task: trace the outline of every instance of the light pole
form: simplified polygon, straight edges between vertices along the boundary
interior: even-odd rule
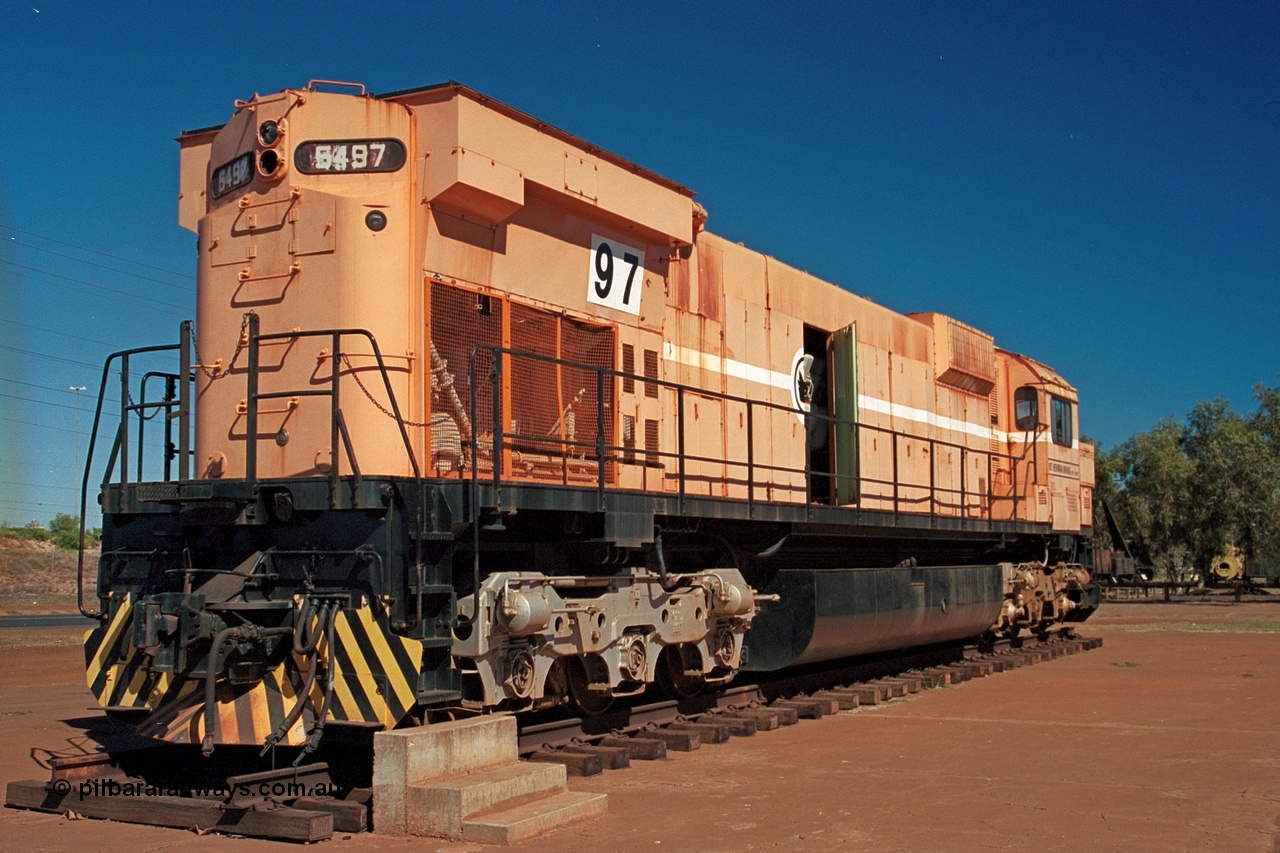
[[[75,439],[76,443],[75,458],[75,462],[77,469],[79,466],[79,451],[80,444],[79,427],[80,393],[88,389],[84,386],[69,386],[69,390],[76,393],[75,424]],[[78,546],[83,552],[84,542],[83,538],[77,531],[78,541]],[[80,530],[83,530],[84,519],[80,519]]]
[[[80,443],[79,432],[80,393],[88,389],[84,386],[69,386],[68,390],[75,392],[76,396],[75,419],[75,432],[76,442],[75,461],[77,468],[79,465],[79,445]]]

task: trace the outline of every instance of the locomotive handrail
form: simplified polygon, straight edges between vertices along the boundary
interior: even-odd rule
[[[180,343],[134,348],[110,353],[104,363],[86,455],[81,490],[77,564],[77,606],[80,613],[90,619],[105,620],[107,614],[101,611],[94,613],[89,612],[84,605],[84,561],[87,496],[98,431],[101,424],[106,389],[113,363],[120,359],[121,388],[120,419],[110,459],[102,481],[103,491],[111,479],[117,457],[121,462],[120,481],[121,488],[128,482],[128,414],[133,411],[142,411],[149,407],[173,408],[171,403],[145,404],[131,404],[129,393],[129,360],[131,356],[177,350],[181,352],[180,364],[189,366],[189,352],[191,337],[191,323],[184,320],[180,327]],[[189,428],[189,412],[180,395],[178,404],[179,428],[184,446]],[[139,473],[141,470],[143,449],[140,429],[139,446]],[[188,377],[188,372],[184,369],[179,378]]]
[[[803,474],[806,479],[805,506],[817,505],[811,482],[816,476],[834,483],[851,480],[858,485],[856,504],[862,504],[868,496],[862,485],[886,486],[892,493],[876,495],[879,500],[892,499],[894,517],[902,513],[902,504],[928,501],[928,516],[935,520],[943,509],[954,509],[961,520],[975,508],[970,499],[977,499],[977,511],[989,515],[995,502],[1013,502],[1012,517],[1016,518],[1020,495],[1018,469],[1029,451],[1025,447],[1021,456],[981,449],[927,435],[905,432],[768,401],[720,392],[539,353],[494,345],[479,344],[472,348],[470,363],[471,414],[470,461],[471,498],[468,519],[477,523],[480,509],[478,453],[480,430],[477,414],[477,389],[482,378],[477,375],[477,355],[487,351],[492,362],[487,380],[492,387],[492,470],[493,508],[501,513],[503,476],[506,472],[505,445],[511,441],[534,445],[555,445],[567,455],[571,448],[596,450],[598,506],[603,512],[608,464],[619,460],[618,454],[636,454],[636,448],[605,442],[605,379],[631,380],[675,391],[676,451],[644,450],[645,458],[675,460],[679,509],[684,513],[690,463],[710,462],[736,468],[745,466],[748,513],[754,512],[758,471],[767,471]],[[502,407],[503,363],[507,358],[532,360],[592,372],[596,378],[596,436],[593,442],[561,436],[553,437],[506,429]],[[812,469],[808,457],[809,435],[807,429],[805,464],[800,468],[758,463],[755,458],[754,414],[757,407],[824,421],[830,426],[855,428],[857,437],[869,432],[891,437],[892,480],[853,473]],[[689,393],[745,407],[747,427],[746,461],[700,456],[686,452],[685,394]],[[904,482],[899,473],[900,439],[927,443],[929,459],[929,483]],[[958,487],[937,483],[936,459],[939,448],[960,452]],[[987,459],[986,490],[973,489],[969,484],[968,464],[975,453]],[[996,459],[1009,461],[1011,481],[1007,494],[995,494],[992,471]],[[478,524],[473,524],[474,554],[478,562],[479,536]],[[916,498],[903,495],[905,489],[927,490],[927,495]],[[472,567],[478,584],[479,566]]]
[[[359,496],[362,476],[340,403],[341,364],[346,356],[342,348],[342,338],[349,336],[363,338],[368,342],[390,404],[390,415],[395,421],[410,464],[417,492],[415,530],[421,535],[424,519],[424,486],[421,470],[389,374],[386,362],[375,337],[370,331],[360,328],[339,328],[303,330],[263,334],[259,331],[259,318],[256,312],[247,312],[246,317],[249,357],[246,400],[246,481],[256,483],[257,441],[258,400],[298,396],[329,396],[331,401],[330,422],[330,503],[336,507],[341,492],[339,470],[339,442],[340,438],[352,471],[357,501]],[[331,372],[329,390],[307,388],[297,391],[262,392],[258,391],[259,353],[261,342],[331,336]],[[415,563],[420,568],[422,561],[422,536],[415,535]],[[349,365],[352,377],[360,384],[355,368]]]
[[[361,83],[323,79],[312,79],[308,82],[307,91],[316,91],[316,85],[328,85],[340,87],[358,88],[362,96],[366,94],[366,89],[365,85]]]
[[[375,336],[364,328],[337,328],[313,330],[297,330],[263,334],[259,332],[259,318],[256,312],[247,312],[249,364],[247,372],[246,419],[246,478],[251,484],[256,482],[257,442],[261,439],[257,432],[259,400],[303,396],[328,396],[331,401],[331,500],[336,501],[340,490],[338,452],[340,439],[355,478],[358,491],[361,476],[340,404],[340,390],[341,364],[344,354],[341,346],[342,338],[349,336],[362,337],[369,343],[390,404],[392,416],[396,423],[416,482],[421,483],[421,471],[390,378],[386,363]],[[331,372],[328,389],[309,388],[297,390],[262,392],[258,391],[259,353],[261,342],[327,336],[332,337]]]
[[[141,386],[141,394],[142,402],[129,408],[137,411],[139,415],[138,438],[139,451],[137,461],[137,479],[140,483],[143,478],[143,455],[145,423],[162,410],[167,412],[182,405],[179,399],[175,397],[177,382],[182,378],[180,374],[157,371],[150,371],[143,375]],[[166,416],[164,422],[165,445],[164,460],[164,481],[169,482],[172,472],[171,462],[178,452],[174,447],[172,440],[172,417]],[[160,402],[148,403],[146,390],[148,381],[153,378],[161,378],[165,380],[165,396]],[[146,410],[153,408],[159,410],[149,417],[144,414]]]

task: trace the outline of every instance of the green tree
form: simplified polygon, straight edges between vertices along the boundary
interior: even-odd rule
[[[1230,545],[1238,547],[1245,558],[1256,557],[1266,548],[1269,497],[1275,489],[1277,470],[1274,455],[1270,453],[1255,417],[1247,419],[1229,410],[1226,401],[1220,399],[1207,403],[1199,403],[1189,415],[1182,446],[1195,468],[1189,486],[1189,520],[1186,542],[1197,565],[1206,565]]]
[[[52,540],[59,548],[68,549],[74,549],[78,547],[80,517],[59,512],[49,523],[48,529]]]
[[[1262,445],[1270,480],[1264,482],[1258,489],[1258,514],[1253,520],[1254,558],[1272,560],[1280,556],[1280,387],[1273,388],[1259,383],[1253,391],[1259,407],[1252,417],[1252,423]]]
[[[1123,529],[1166,577],[1182,578],[1190,571],[1205,567],[1229,546],[1238,547],[1245,558],[1271,558],[1280,552],[1280,388],[1255,387],[1258,409],[1245,417],[1232,411],[1224,399],[1196,404],[1183,423],[1163,419],[1151,431],[1135,435],[1111,450],[1098,451],[1098,493],[1114,509]]]
[[[1101,468],[1110,474],[1108,501],[1120,521],[1121,528],[1166,576],[1178,576],[1186,571],[1187,555],[1186,541],[1189,522],[1186,512],[1192,466],[1181,447],[1182,426],[1171,420],[1162,420],[1152,431],[1131,437],[1113,450],[1100,453]]]

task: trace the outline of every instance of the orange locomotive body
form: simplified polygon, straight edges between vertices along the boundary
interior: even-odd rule
[[[1076,441],[1076,393],[1043,364],[995,348],[991,336],[939,314],[899,314],[702,229],[706,218],[692,192],[457,85],[375,98],[292,91],[252,101],[222,130],[183,137],[182,224],[201,234],[199,323],[206,361],[238,348],[244,312],[257,312],[263,329],[350,327],[369,329],[380,343],[406,421],[418,456],[436,477],[463,473],[469,360],[475,345],[535,353],[665,382],[621,381],[605,412],[607,444],[626,448],[607,472],[607,487],[678,492],[675,384],[689,389],[684,493],[766,501],[831,503],[943,516],[1023,520],[1073,534],[1090,525],[1091,450]],[[595,484],[597,476],[573,442],[595,441],[596,389],[588,379],[517,361],[501,387],[507,431],[530,437],[502,461],[503,475],[520,480]],[[217,359],[200,381],[196,442],[197,476],[244,476],[244,385]],[[289,429],[291,441],[258,455],[258,477],[323,476],[332,464],[327,406],[288,399],[260,417],[259,429]],[[343,408],[364,471],[400,475],[411,473],[395,425],[374,399],[354,399]],[[275,344],[280,385],[305,385],[328,356],[326,340],[298,346],[285,339]],[[274,172],[251,171],[251,183],[212,197],[209,172],[245,154],[274,155]],[[803,411],[864,426],[842,444],[831,421],[819,423],[808,460]],[[365,141],[332,144],[350,163],[304,166],[297,145],[313,160],[316,138]],[[1018,388],[1035,389],[1031,428],[1017,429],[1014,396]],[[269,148],[255,138],[263,120],[282,128]],[[351,374],[372,369],[366,353],[347,357]],[[762,401],[747,433],[745,405],[728,398]],[[375,231],[366,220],[372,214],[387,223]]]
[[[765,669],[1081,620],[1097,605],[1083,545],[1092,522],[1093,448],[1078,441],[1076,391],[1046,365],[997,348],[990,336],[942,314],[901,315],[705,230],[706,214],[687,189],[457,84],[379,96],[297,89],[240,103],[226,126],[182,135],[180,222],[199,234],[197,337],[181,348],[179,472],[166,483],[111,482],[104,486],[104,554],[97,587],[103,626],[89,637],[90,680],[102,704],[147,715],[143,730],[174,741],[302,743],[327,721],[398,724],[416,707],[533,708],[570,700],[590,714],[656,683],[680,696],[729,680],[741,669]],[[144,556],[143,540],[160,537],[169,547]]]

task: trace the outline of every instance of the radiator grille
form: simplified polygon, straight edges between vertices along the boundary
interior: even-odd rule
[[[622,372],[626,374],[635,374],[635,352],[633,344],[622,344]],[[623,393],[635,393],[635,380],[632,378],[623,378]]]
[[[465,411],[469,405],[469,359],[475,346],[501,346],[505,338],[513,352],[502,358],[504,475],[562,482],[593,482],[599,478],[597,441],[614,444],[615,377],[600,372],[614,369],[616,337],[613,327],[580,321],[540,309],[437,282],[432,285],[431,328],[433,359],[432,449],[436,470],[460,470],[449,458],[451,448],[470,439],[444,388],[451,382]],[[480,469],[491,468],[493,439],[492,357],[487,350],[477,353],[476,374],[477,403],[476,427]],[[606,479],[613,478],[612,463],[606,469]]]
[[[560,321],[562,342],[560,358],[598,370],[569,366],[563,367],[562,394],[568,407],[572,403],[573,411],[565,414],[566,422],[572,415],[575,426],[576,441],[593,443],[591,447],[578,449],[574,454],[596,462],[598,458],[594,444],[602,432],[605,445],[616,445],[614,422],[615,398],[615,378],[607,373],[600,384],[600,371],[615,369],[615,333],[613,328],[562,317]],[[606,476],[611,480],[613,475],[611,462]],[[613,455],[606,450],[607,457]]]
[[[971,376],[990,380],[995,377],[995,358],[992,340],[981,333],[952,321],[949,325],[950,351],[950,367]]]
[[[431,290],[431,316],[429,328],[432,372],[431,377],[431,467],[441,474],[465,469],[463,449],[470,441],[470,359],[475,346],[500,346],[502,342],[504,303],[500,299],[434,281]],[[493,434],[491,384],[481,381],[476,388],[476,432],[485,446]],[[488,351],[477,352],[476,374],[482,377],[489,375],[493,362]]]
[[[552,451],[559,456],[563,451],[562,440],[576,441],[575,407],[571,396],[565,399],[559,380],[561,369],[557,364],[514,354],[508,360],[512,392],[510,398],[509,428],[513,434],[512,449],[541,453]],[[511,304],[511,348],[518,353],[525,352],[555,357],[559,349],[558,318],[550,313],[519,304]],[[567,423],[560,415],[568,409]]]
[[[659,448],[659,421],[652,419],[645,419],[644,425],[645,429],[645,434],[644,438],[646,455],[645,460],[646,465],[658,465],[660,460],[658,456]]]
[[[644,371],[643,375],[648,379],[658,379],[658,354],[655,350],[645,349],[643,353],[644,365],[643,363]],[[644,395],[650,398],[659,398],[659,388],[657,384],[651,382],[645,384]]]

